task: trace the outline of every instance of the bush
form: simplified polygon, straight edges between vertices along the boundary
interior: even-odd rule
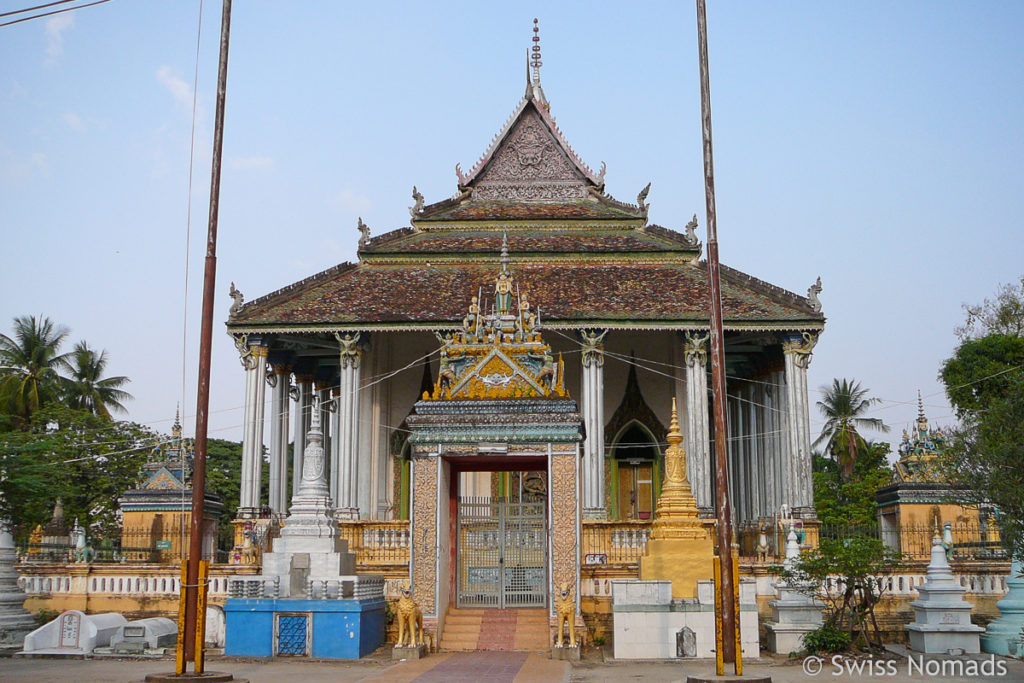
[[[57,618],[60,614],[58,610],[46,609],[39,609],[35,614],[34,617],[38,625],[42,626]]]
[[[823,626],[804,634],[803,643],[806,650],[810,652],[823,652],[832,653],[844,651],[850,648],[852,640],[849,633],[831,626]]]

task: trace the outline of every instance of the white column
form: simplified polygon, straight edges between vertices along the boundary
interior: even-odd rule
[[[261,489],[263,464],[264,432],[264,419],[266,394],[267,360],[268,348],[264,346],[252,346],[253,355],[256,359],[255,378],[256,383],[252,438],[253,448],[251,455],[252,474],[250,499],[254,510],[258,511],[261,506]]]
[[[581,484],[583,515],[590,519],[607,519],[604,479],[605,450],[604,437],[604,406],[603,373],[604,361],[603,342],[608,330],[580,330],[579,335],[582,345],[582,409],[586,437],[583,444],[582,479]]]
[[[688,476],[699,509],[703,516],[711,516],[715,513],[711,495],[710,442],[708,411],[707,370],[706,371],[708,333],[688,332],[683,334],[684,344],[684,357],[686,372],[686,410],[687,418],[686,443]]]
[[[789,464],[789,417],[787,389],[786,383],[787,374],[783,369],[772,373],[772,383],[775,426],[774,445],[775,499],[773,512],[779,512],[783,504],[792,507],[791,474]]]
[[[262,467],[263,429],[263,402],[265,398],[267,348],[257,343],[250,344],[244,336],[235,340],[240,353],[243,366],[246,370],[246,390],[243,423],[243,440],[239,511],[240,515],[254,515],[260,505],[260,478]]]
[[[761,516],[761,478],[762,474],[761,455],[761,433],[762,429],[759,408],[757,385],[753,383],[749,383],[745,391],[746,424],[748,424],[748,433],[746,433],[746,440],[750,445],[750,449],[746,457],[748,457],[748,470],[750,474],[750,479],[746,480],[745,485],[750,489],[751,509],[751,519],[756,519]]]
[[[336,441],[332,432],[332,416],[333,424],[337,425],[337,402],[332,400],[332,381],[321,378],[314,382],[314,405],[318,406],[316,411],[321,427],[321,441],[324,452],[325,479],[328,483],[329,489],[333,476],[332,471],[332,459],[336,454]],[[311,420],[314,412],[311,408]]]
[[[312,376],[305,374],[296,374],[296,416],[293,443],[292,484],[292,492],[298,491],[302,479],[303,459],[308,432],[310,428],[311,416],[310,412],[312,400]]]
[[[360,371],[362,352],[361,333],[335,334],[340,346],[340,372],[338,408],[336,417],[339,422],[340,435],[338,441],[338,517],[350,519],[358,519],[360,515],[359,500],[359,460],[358,455],[359,433],[359,403]]]
[[[241,353],[240,360],[245,371],[245,393],[243,407],[242,459],[240,471],[240,484],[238,517],[244,516],[244,512],[252,507],[251,496],[251,478],[252,474],[251,457],[253,441],[252,426],[255,402],[255,388],[256,362],[249,353],[247,345],[241,340],[236,340],[236,345]]]
[[[341,426],[342,422],[340,412],[342,387],[334,387],[332,400],[335,412],[333,421],[330,426],[330,447],[327,454],[328,462],[327,474],[329,483],[331,497],[333,501],[339,501],[339,484],[341,479],[340,446],[342,442]],[[339,374],[339,382],[343,381]]]
[[[286,364],[278,364],[273,367],[273,373],[268,379],[272,387],[271,410],[270,469],[270,482],[269,503],[274,513],[286,514],[288,507],[287,457],[289,437],[289,409],[290,367]]]
[[[811,358],[812,350],[817,340],[817,336],[805,332],[801,337],[787,339],[783,344],[786,374],[789,436],[789,459],[791,482],[792,505],[795,513],[804,516],[813,516],[813,488],[811,472],[811,460],[807,379],[807,371]]]

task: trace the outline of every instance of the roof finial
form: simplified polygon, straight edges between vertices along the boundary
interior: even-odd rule
[[[532,39],[533,44],[532,49],[532,57],[530,65],[533,69],[533,81],[536,85],[540,83],[540,68],[542,65],[539,32],[538,19],[534,17],[533,24],[534,22],[533,31],[534,35]]]
[[[548,109],[549,104],[541,86],[540,71],[540,67],[542,67],[538,20],[536,17],[534,21],[533,31],[534,35],[532,39],[533,45],[527,52],[527,96],[532,98],[539,104]],[[529,72],[532,66],[532,78]]]

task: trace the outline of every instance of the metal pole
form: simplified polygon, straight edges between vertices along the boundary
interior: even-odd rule
[[[711,318],[710,331],[714,428],[715,432],[715,465],[717,540],[718,555],[720,559],[720,574],[718,578],[722,596],[722,655],[724,662],[736,665],[736,640],[734,636],[738,625],[735,603],[731,598],[736,580],[731,559],[732,540],[731,509],[728,492],[726,406],[725,362],[714,181],[712,134],[705,0],[696,0],[700,79],[702,131],[708,242],[708,271]]]
[[[230,25],[231,0],[223,0],[211,182],[207,247],[205,262],[201,330],[200,335],[199,370],[192,484],[191,530],[187,572],[185,619],[185,636],[186,660],[197,661],[195,652],[196,628],[199,621],[198,608],[198,594],[203,535],[204,497],[205,489],[210,373],[213,320],[213,310],[216,276],[216,244],[219,208],[219,199]]]

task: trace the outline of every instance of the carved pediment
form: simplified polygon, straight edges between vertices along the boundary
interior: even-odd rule
[[[474,183],[474,198],[488,200],[555,200],[584,198],[588,196],[588,183],[569,158],[535,108],[531,106],[524,109],[521,115]]]
[[[181,490],[185,487],[182,482],[165,468],[162,468],[148,479],[142,487],[145,490]]]

